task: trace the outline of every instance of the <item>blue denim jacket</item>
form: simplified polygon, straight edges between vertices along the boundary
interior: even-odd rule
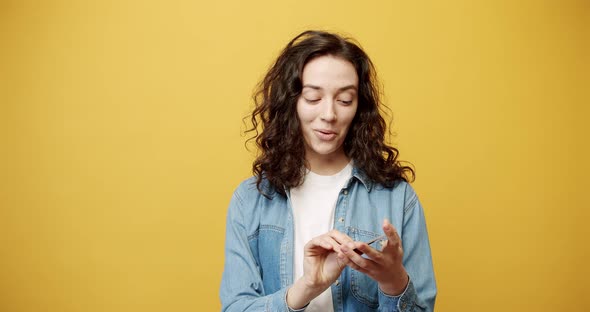
[[[413,189],[408,183],[400,181],[391,189],[373,183],[359,170],[354,167],[351,178],[338,195],[333,228],[358,241],[368,241],[383,234],[381,227],[384,218],[389,219],[400,235],[404,251],[403,264],[410,277],[410,282],[402,294],[398,296],[390,296],[382,292],[375,281],[364,274],[347,267],[331,287],[335,312],[364,311],[433,311],[436,297],[436,287],[429,243],[423,210]],[[293,218],[288,191],[286,196],[273,192],[267,180],[263,180],[262,188],[271,192],[270,199],[259,194],[253,177],[240,184],[233,194],[229,207],[227,217],[225,247],[225,262],[220,291],[222,311],[291,311],[286,304],[286,291],[293,283],[293,257],[294,239]]]

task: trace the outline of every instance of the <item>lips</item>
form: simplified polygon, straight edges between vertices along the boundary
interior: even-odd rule
[[[337,133],[333,131],[324,129],[316,129],[318,130],[314,130],[314,132],[319,139],[323,141],[329,141],[335,139],[337,135]]]

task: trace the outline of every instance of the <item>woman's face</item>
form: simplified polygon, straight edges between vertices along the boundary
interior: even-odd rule
[[[315,58],[308,62],[304,67],[302,75],[302,92],[297,102],[297,112],[305,142],[307,160],[335,158],[344,156],[343,144],[358,106],[358,76],[353,65],[344,59],[328,55]]]

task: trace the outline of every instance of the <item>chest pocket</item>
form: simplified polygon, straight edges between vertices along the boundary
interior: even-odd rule
[[[375,309],[378,308],[378,284],[373,279],[361,272],[351,269],[350,284],[350,289],[351,293],[355,299],[371,308]],[[366,242],[371,240],[380,236],[381,234],[359,229],[352,227],[348,227],[347,233],[353,240]],[[371,247],[379,249],[378,244],[372,244]]]
[[[280,290],[280,255],[281,245],[284,235],[284,229],[280,227],[272,225],[260,225],[259,229],[254,233],[248,237],[249,245],[256,262],[263,284],[265,294],[270,294]]]

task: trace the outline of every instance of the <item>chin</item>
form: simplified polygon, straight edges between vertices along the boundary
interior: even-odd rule
[[[318,155],[324,156],[328,156],[334,154],[334,151],[330,150],[329,151],[319,150],[314,150],[314,152]]]
[[[312,150],[313,152],[319,155],[325,156],[330,155],[336,152],[338,149],[337,147],[329,146],[331,147],[321,146],[315,146],[317,147],[313,147]]]

